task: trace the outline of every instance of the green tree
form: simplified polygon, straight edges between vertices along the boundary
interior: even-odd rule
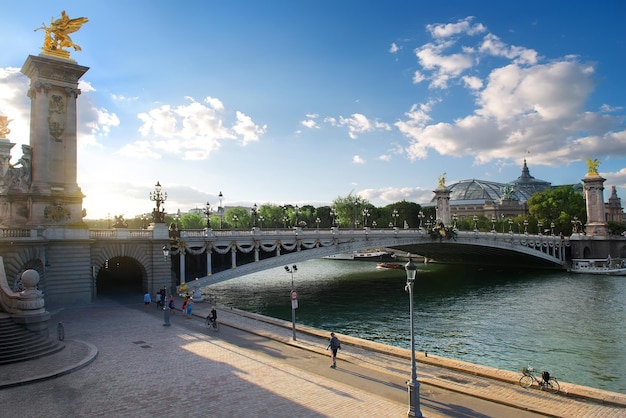
[[[235,207],[229,209],[225,211],[224,222],[224,228],[228,228],[247,229],[252,227],[252,217],[249,209],[242,207]]]
[[[570,236],[572,229],[572,220],[576,217],[584,224],[586,221],[586,211],[584,197],[574,189],[573,185],[565,185],[547,189],[547,190],[533,194],[528,201],[529,214],[538,222],[542,223],[544,228],[554,230],[555,234],[562,233]],[[554,228],[551,227],[552,223],[554,223]]]
[[[335,209],[337,216],[337,222],[339,226],[346,228],[356,227],[363,224],[362,215],[363,208],[364,209],[372,206],[367,200],[357,195],[349,194],[346,198],[338,197],[333,201],[333,206]]]
[[[402,228],[406,222],[411,228],[417,228],[419,225],[419,219],[418,215],[421,209],[422,209],[420,205],[412,202],[407,202],[405,199],[399,202],[393,203],[382,208],[380,213],[381,217],[382,226],[386,226],[390,223]]]
[[[186,213],[180,217],[179,223],[180,225],[179,229],[201,229],[205,228],[206,224],[205,219],[201,215],[193,213]]]

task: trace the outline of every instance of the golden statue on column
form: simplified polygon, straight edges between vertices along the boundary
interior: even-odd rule
[[[6,137],[11,131],[8,127],[9,123],[13,120],[7,118],[7,116],[0,115],[0,139],[7,139]]]
[[[55,20],[52,18],[49,27],[44,24],[39,28],[34,31],[45,30],[45,35],[43,49],[43,54],[66,59],[69,58],[69,51],[62,49],[72,47],[76,52],[81,50],[79,45],[74,44],[69,34],[78,31],[82,25],[88,22],[88,19],[84,17],[70,19],[66,12],[62,10],[61,17]]]

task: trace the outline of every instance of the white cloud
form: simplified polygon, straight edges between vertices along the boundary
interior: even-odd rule
[[[152,145],[147,141],[135,141],[134,143],[126,145],[119,150],[114,154],[117,154],[126,157],[142,159],[161,159],[161,154],[154,151]]]
[[[392,157],[391,155],[387,154],[383,154],[378,157],[379,160],[387,162],[391,161]]]
[[[475,108],[454,120],[432,121],[433,108],[438,101],[431,99],[422,104],[414,104],[395,125],[410,141],[405,147],[410,160],[427,158],[430,149],[440,154],[459,157],[473,155],[477,165],[496,160],[507,160],[514,156],[524,155],[529,148],[533,148],[533,164],[557,165],[579,160],[591,155],[626,155],[625,132],[617,116],[611,115],[612,107],[604,105],[600,113],[588,112],[584,108],[595,88],[595,68],[589,64],[580,62],[575,55],[543,63],[536,51],[506,44],[494,34],[487,34],[475,47],[464,45],[458,50],[461,35],[482,33],[486,29],[481,25],[471,25],[471,17],[450,25],[432,25],[428,27],[435,40],[416,49],[416,56],[421,67],[416,71],[420,81],[424,78],[430,80],[430,88],[447,88],[456,79],[475,96]],[[478,77],[482,68],[473,68],[483,56],[494,56],[503,61],[501,66],[493,68],[485,79]],[[471,69],[473,74],[464,74]]]
[[[318,129],[319,127],[316,121],[312,119],[308,119],[300,122],[303,126],[309,129]]]
[[[365,160],[361,157],[358,155],[354,155],[352,159],[352,162],[356,164],[365,164]]]
[[[532,65],[538,63],[538,56],[536,51],[520,47],[507,45],[496,36],[492,34],[487,34],[484,38],[482,43],[479,48],[480,52],[488,55],[504,57],[515,61],[520,64],[528,64]]]
[[[478,90],[482,88],[483,87],[483,83],[481,79],[477,77],[469,76],[465,76],[461,78],[465,84],[469,89],[474,90]]]
[[[150,142],[154,148],[163,148],[165,139],[170,141],[167,146],[172,146],[181,151],[185,159],[195,160],[208,158],[211,152],[219,148],[221,140],[228,140],[241,139],[241,144],[244,146],[251,142],[258,141],[267,129],[267,125],[261,126],[255,124],[251,117],[239,111],[235,112],[236,119],[231,128],[225,127],[225,107],[219,99],[208,97],[204,99],[204,104],[198,102],[190,97],[185,97],[190,103],[173,108],[169,105],[164,105],[138,114],[138,118],[144,123],[138,130],[143,137],[152,136],[157,138]]]
[[[391,126],[386,123],[368,119],[365,115],[356,113],[347,118],[340,116],[338,121],[334,118],[325,118],[325,122],[329,123],[334,126],[344,127],[348,127],[348,134],[351,139],[356,139],[359,134],[372,132],[378,130],[382,130],[387,131],[391,130]]]
[[[481,23],[473,25],[471,23],[474,17],[470,16],[455,23],[441,24],[430,24],[426,26],[426,28],[434,38],[446,38],[461,34],[473,35],[485,32],[487,30]]]
[[[370,201],[378,201],[382,202],[382,206],[404,200],[414,202],[427,202],[431,200],[433,194],[432,190],[410,187],[397,187],[399,188],[387,187],[389,188],[373,189],[365,189],[358,192],[357,194],[361,197]]]
[[[30,135],[30,99],[26,96],[29,86],[29,79],[21,73],[19,68],[8,67],[6,68],[0,68],[0,115],[6,116],[11,121],[8,128],[12,131],[6,136],[9,140],[17,144],[28,144]],[[16,160],[15,155],[12,160]]]
[[[264,134],[267,130],[267,126],[260,127],[254,123],[250,117],[246,115],[241,112],[237,111],[236,113],[237,119],[237,123],[233,127],[233,131],[242,136],[243,138],[243,145],[245,146],[250,142],[254,142],[259,140],[260,136]]]
[[[389,49],[389,52],[393,54],[397,53],[400,49],[396,43],[392,43]]]

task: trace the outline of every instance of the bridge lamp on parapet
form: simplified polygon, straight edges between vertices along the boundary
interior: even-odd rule
[[[409,293],[410,319],[411,358],[411,378],[408,383],[409,406],[408,415],[410,417],[423,417],[420,408],[420,385],[417,379],[417,374],[415,352],[414,318],[414,303],[413,292],[417,269],[410,256],[409,255],[409,260],[405,266],[405,268],[407,279],[405,290]]]
[[[223,200],[223,195],[221,191],[220,191],[218,196],[219,200],[218,214],[220,217],[220,229],[223,229],[223,225],[224,209],[222,202]]]
[[[258,207],[256,203],[252,206],[251,211],[253,218],[253,228],[255,228],[257,227],[257,223]]]
[[[294,273],[297,272],[297,265],[293,264],[291,268],[288,266],[284,266],[285,271],[291,274],[291,287],[290,296],[292,307],[292,337],[295,342],[296,338],[295,314],[295,310],[298,306],[297,292],[294,287]]]
[[[206,223],[206,227],[207,229],[211,229],[210,221],[210,217],[212,212],[212,210],[211,206],[209,202],[207,202],[204,210],[204,214],[205,214],[207,219]]]

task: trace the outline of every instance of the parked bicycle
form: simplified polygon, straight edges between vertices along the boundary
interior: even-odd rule
[[[219,322],[208,316],[206,319],[206,323],[207,327],[208,327],[214,331],[219,331]]]
[[[535,381],[541,390],[545,389],[552,392],[559,392],[560,388],[559,383],[555,377],[551,376],[549,372],[545,371],[541,371],[541,379],[537,378],[535,374],[536,372],[534,368],[529,365],[528,367],[522,369],[523,376],[520,378],[519,382],[520,386],[527,388],[531,386]]]

